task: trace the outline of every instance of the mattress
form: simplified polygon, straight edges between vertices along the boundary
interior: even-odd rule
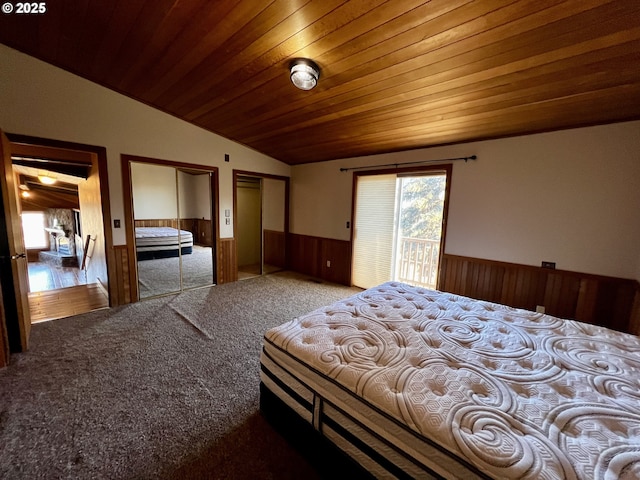
[[[170,227],[135,227],[137,259],[141,260],[157,258],[176,257],[181,253],[186,254],[192,253],[193,243],[193,236],[190,231],[180,230]]]
[[[377,477],[532,479],[640,479],[640,338],[600,327],[465,297],[389,282],[309,313],[266,332],[261,359],[261,383],[324,436]]]

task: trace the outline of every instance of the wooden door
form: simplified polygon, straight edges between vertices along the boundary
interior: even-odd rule
[[[2,213],[3,217],[0,232],[0,260],[2,267],[2,284],[8,337],[11,351],[24,351],[28,349],[31,324],[28,300],[28,276],[26,252],[24,244],[18,198],[16,179],[12,166],[10,142],[0,129],[0,154],[2,158],[0,170],[0,187],[2,195]]]

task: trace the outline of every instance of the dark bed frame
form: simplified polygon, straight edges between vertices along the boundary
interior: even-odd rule
[[[138,261],[155,259],[170,258],[179,256],[177,247],[172,249],[150,251],[136,252],[137,259]],[[186,247],[181,247],[180,252],[182,255],[191,254],[192,252],[192,246]]]
[[[306,459],[316,470],[322,478],[344,478],[370,480],[375,478],[361,466],[339,449],[334,444],[324,437],[272,392],[261,381],[260,386],[260,410],[262,415],[272,427],[290,443],[292,447]]]

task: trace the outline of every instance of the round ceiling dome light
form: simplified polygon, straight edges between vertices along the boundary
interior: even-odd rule
[[[316,86],[318,81],[320,70],[318,66],[313,61],[306,59],[297,59],[292,62],[290,68],[290,77],[293,84],[298,88],[302,90],[310,90]]]

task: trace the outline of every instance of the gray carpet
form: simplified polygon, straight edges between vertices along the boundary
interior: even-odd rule
[[[70,478],[141,479],[150,478],[278,479],[319,478],[318,474],[259,414],[259,358],[264,331],[296,316],[359,291],[342,286],[316,283],[300,275],[281,273],[145,301],[131,305],[33,325],[30,351],[11,356],[11,365],[0,372],[0,479]]]
[[[140,298],[144,298],[171,293],[179,292],[181,288],[180,264],[182,263],[182,285],[184,290],[201,286],[211,285],[213,281],[213,263],[211,247],[194,245],[192,253],[183,255],[180,258],[176,257],[146,260],[138,261],[139,290]]]

